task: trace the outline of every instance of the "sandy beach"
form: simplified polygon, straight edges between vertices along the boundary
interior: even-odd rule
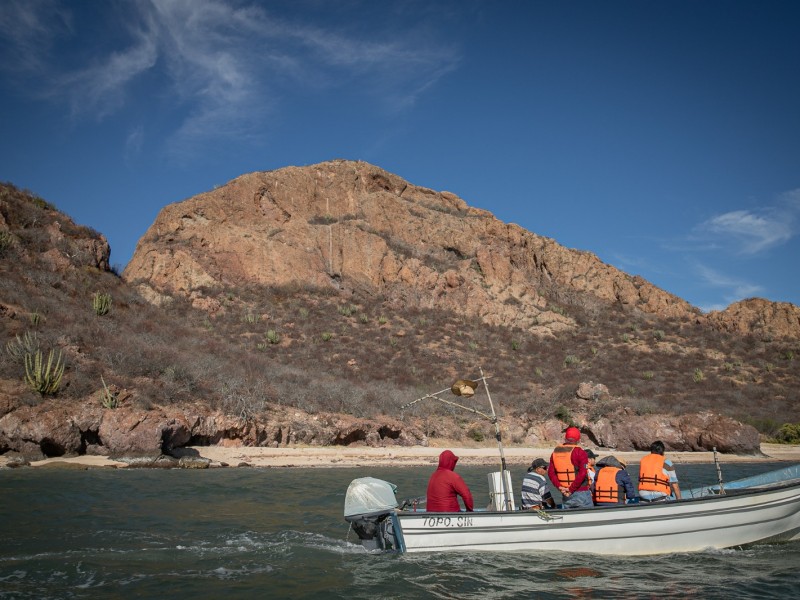
[[[177,455],[200,457],[210,460],[210,467],[304,468],[318,468],[374,466],[416,466],[435,465],[439,454],[446,448],[453,450],[462,465],[500,465],[498,446],[467,447],[449,446],[440,444],[436,446],[390,447],[380,448],[347,446],[319,447],[236,447],[208,446],[184,448]],[[761,444],[761,455],[749,455],[717,454],[721,463],[765,461],[779,461],[800,462],[800,446],[772,444]],[[100,468],[127,468],[127,463],[100,456],[77,456],[52,458],[31,462],[31,467]],[[503,449],[507,465],[527,466],[535,457],[549,458],[553,448],[508,447]],[[713,463],[713,452],[668,452],[668,456],[676,463]],[[601,448],[593,448],[601,458],[611,454],[630,463],[638,462],[646,452],[616,452]],[[6,466],[10,459],[7,455],[0,455],[0,467]]]

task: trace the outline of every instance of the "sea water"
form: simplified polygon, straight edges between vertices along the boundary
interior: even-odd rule
[[[186,599],[321,598],[477,598],[788,598],[800,595],[800,543],[769,544],[724,550],[647,557],[616,557],[563,553],[441,553],[397,555],[366,553],[342,517],[345,492],[350,480],[370,474],[398,485],[398,499],[423,495],[432,467],[369,468],[157,470],[124,469],[60,470],[33,468],[0,471],[0,599],[141,598]],[[683,489],[718,481],[714,465],[677,465]],[[480,504],[489,499],[487,475],[491,467],[458,467]],[[750,463],[722,465],[727,480],[766,472],[782,464]],[[517,494],[524,469],[511,468]]]

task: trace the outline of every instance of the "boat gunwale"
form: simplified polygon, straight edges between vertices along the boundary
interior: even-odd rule
[[[794,488],[800,488],[800,478],[782,484],[769,486],[739,489],[729,495],[725,494],[712,494],[681,499],[655,502],[641,502],[633,504],[618,504],[606,506],[596,506],[584,508],[563,508],[549,509],[543,512],[547,515],[557,516],[567,514],[572,515],[586,513],[596,514],[599,510],[604,512],[624,510],[660,509],[668,507],[683,506],[708,502],[713,503],[740,500],[744,498],[755,497],[775,493]],[[415,515],[424,516],[433,514],[450,516],[455,515],[465,516],[484,515],[500,516],[521,515],[527,516],[538,515],[538,511],[523,510],[505,511],[498,511],[482,510],[467,512],[463,511],[441,512],[430,513],[426,511],[411,511],[395,509],[400,517],[410,517]]]

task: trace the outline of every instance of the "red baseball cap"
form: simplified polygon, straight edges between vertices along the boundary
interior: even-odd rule
[[[579,440],[581,436],[580,430],[576,427],[568,427],[565,432],[565,440]]]

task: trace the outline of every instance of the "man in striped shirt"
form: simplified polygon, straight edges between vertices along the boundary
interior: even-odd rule
[[[521,501],[522,510],[537,509],[541,509],[546,506],[550,507],[554,506],[554,502],[550,493],[547,488],[547,476],[548,462],[542,458],[536,458],[529,468],[522,482]]]

